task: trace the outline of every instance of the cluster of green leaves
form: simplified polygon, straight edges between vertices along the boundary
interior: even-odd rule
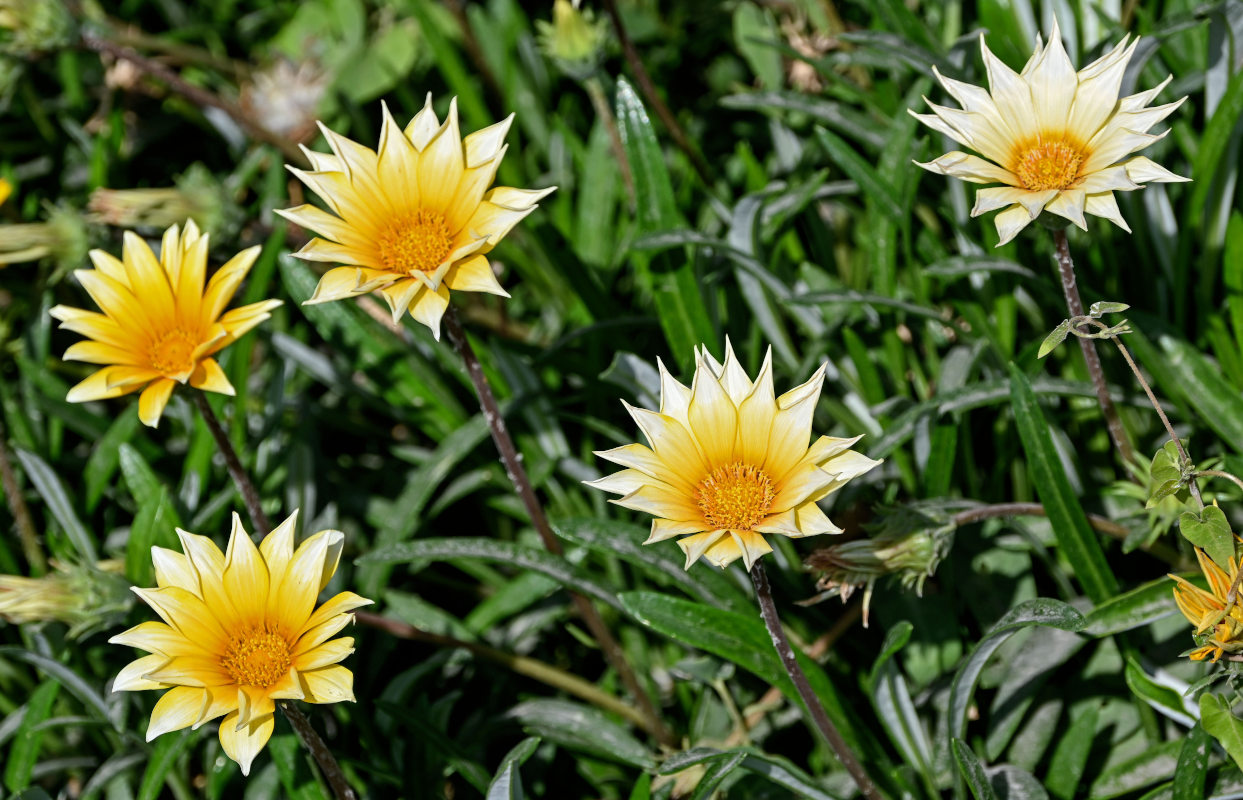
[[[970,187],[914,167],[950,149],[906,113],[940,96],[929,69],[983,85],[976,34],[1016,67],[1056,16],[1073,59],[1084,65],[1129,31],[1143,35],[1123,91],[1175,76],[1165,98],[1190,97],[1148,156],[1194,181],[1120,196],[1130,235],[1097,218],[1070,239],[1085,300],[1125,301],[1134,332],[1124,336],[1200,465],[1214,459],[1239,474],[1243,459],[1243,216],[1237,209],[1243,89],[1239,0],[1109,4],[1005,2],[618,2],[638,55],[710,172],[702,176],[668,133],[615,45],[597,74],[618,127],[621,155],[584,86],[562,75],[538,49],[535,22],[551,12],[515,1],[326,0],[202,3],[128,0],[113,11],[145,36],[85,5],[95,35],[118,37],[205,89],[229,98],[247,73],[280,57],[316,59],[331,80],[319,114],[329,126],[367,144],[379,137],[379,98],[408,118],[432,91],[441,114],[456,95],[466,131],[518,112],[500,184],[561,187],[493,252],[513,299],[457,297],[532,479],[568,549],[564,558],[544,552],[504,474],[455,353],[408,319],[397,334],[353,301],[304,308],[318,275],[289,254],[285,228],[270,212],[291,202],[282,156],[223,117],[78,46],[26,62],[0,115],[0,172],[16,189],[0,213],[7,224],[43,219],[45,202],[81,209],[92,189],[168,186],[197,162],[211,170],[247,221],[213,240],[216,261],[256,242],[265,246],[238,303],[283,296],[287,306],[221,357],[238,397],[211,399],[277,519],[298,507],[306,532],[334,526],[347,533],[347,557],[334,585],[377,599],[380,614],[467,645],[447,647],[357,628],[356,704],[312,709],[352,780],[370,797],[848,798],[852,783],[803,720],[740,569],[683,568],[672,544],[642,548],[643,522],[580,485],[601,470],[592,452],[636,439],[618,400],[656,408],[656,356],[686,379],[697,343],[720,355],[727,334],[752,375],[771,345],[778,385],[790,386],[829,364],[816,432],[866,436],[859,449],[886,464],[835,495],[829,514],[854,537],[878,507],[929,499],[973,505],[1040,500],[1047,515],[966,524],[920,596],[881,582],[867,630],[850,604],[793,605],[815,591],[801,559],[831,541],[775,539],[769,572],[792,639],[822,655],[801,660],[828,712],[888,797],[1189,798],[1235,796],[1242,788],[1242,743],[1230,693],[1185,694],[1213,669],[1178,658],[1192,641],[1164,573],[1194,569],[1189,547],[1170,528],[1181,511],[1179,461],[1153,464],[1152,479],[1175,490],[1150,509],[1117,463],[1076,347],[1037,358],[1044,335],[1065,316],[1048,233],[1036,227],[999,249],[990,219],[970,219]],[[85,370],[58,357],[75,338],[54,331],[49,306],[90,304],[64,270],[43,261],[0,271],[0,411],[18,482],[47,555],[68,564],[122,558],[129,581],[151,585],[150,545],[176,546],[175,525],[222,540],[238,500],[202,422],[179,391],[158,430],[143,429],[129,400],[71,406],[63,397]],[[105,638],[148,614],[121,610],[78,639],[62,623],[0,625],[0,795],[129,798],[326,797],[312,765],[283,721],[246,782],[207,728],[142,741],[154,693],[108,694],[108,682],[133,655]],[[684,748],[670,753],[563,675],[630,702],[572,611],[567,587],[596,601]],[[1166,433],[1108,341],[1099,343],[1124,421],[1140,453],[1160,450]],[[37,576],[16,536],[0,536],[0,574]],[[1213,482],[1223,517],[1235,515],[1239,491]],[[120,231],[90,226],[96,244],[117,252]],[[7,531],[20,523],[6,501],[0,520]],[[1106,538],[1087,511],[1114,521]]]

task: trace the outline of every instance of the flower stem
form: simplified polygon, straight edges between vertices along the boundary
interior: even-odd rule
[[[279,701],[279,705],[302,742],[315,759],[338,800],[357,800],[357,794],[348,783],[344,773],[333,755],[323,740],[314,729],[310,721],[297,707],[292,701]]]
[[[624,146],[616,120],[613,114],[600,79],[594,74],[583,81],[583,85],[589,96],[597,116],[601,121],[609,135],[610,145],[617,163],[626,192],[629,207],[633,209],[636,203],[633,175],[625,153]]]
[[[242,464],[227,434],[216,416],[203,392],[193,391],[194,400],[225,461],[228,470],[247,508],[253,523],[260,535],[266,535],[273,528],[262,509],[258,491]]]
[[[1130,464],[1134,458],[1133,450],[1122,424],[1119,414],[1109,394],[1101,363],[1093,340],[1077,337],[1111,437],[1124,462]],[[1085,312],[1077,286],[1073,263],[1065,230],[1058,229],[1053,232],[1056,249],[1056,258],[1059,268],[1062,286],[1071,317],[1084,317]]]
[[[24,554],[31,569],[31,576],[43,575],[47,570],[47,560],[39,543],[37,532],[28,508],[17,481],[10,458],[2,427],[0,427],[0,482],[17,527]]]
[[[563,555],[560,541],[552,530],[523,465],[522,460],[509,434],[493,393],[476,354],[468,340],[454,309],[451,305],[442,319],[442,324],[450,341],[463,360],[503,464],[509,477],[546,549],[555,555]],[[664,724],[629,663],[621,646],[613,636],[596,609],[586,597],[571,590],[570,595],[577,611],[600,646],[607,661],[616,671],[649,722],[648,728],[662,744],[676,745],[677,741]]]
[[[879,800],[881,795],[855,755],[832,722],[811,687],[802,669],[799,665],[781,624],[762,562],[757,560],[750,570],[750,576],[755,589],[763,620],[771,637],[773,644],[809,715],[817,728],[854,780],[862,795],[869,800]]]

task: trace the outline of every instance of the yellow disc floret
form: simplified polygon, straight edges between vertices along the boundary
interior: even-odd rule
[[[233,637],[221,659],[221,664],[240,686],[267,688],[275,684],[288,673],[292,661],[288,642],[285,638],[264,628],[255,628]]]
[[[1021,151],[1016,159],[1014,170],[1024,188],[1033,191],[1061,190],[1070,187],[1079,176],[1079,170],[1084,158],[1083,150],[1064,139],[1037,141],[1037,142]]]
[[[695,491],[694,497],[707,522],[712,529],[723,530],[750,531],[764,519],[775,495],[773,481],[763,470],[753,465],[740,462],[719,466],[701,481]]]
[[[443,214],[423,209],[419,209],[399,218],[379,236],[377,241],[380,266],[386,270],[408,274],[434,272],[450,252],[452,238]]]
[[[199,342],[199,337],[191,335],[184,330],[178,328],[166,332],[158,337],[151,346],[148,355],[152,367],[167,376],[181,374],[190,370],[194,365],[192,355]]]

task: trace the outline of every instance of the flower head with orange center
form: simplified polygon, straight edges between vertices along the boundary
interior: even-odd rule
[[[277,212],[287,219],[321,234],[294,255],[305,260],[342,264],[324,274],[307,304],[318,303],[379,291],[389,306],[396,324],[407,310],[439,339],[440,321],[449,303],[450,290],[484,292],[509,297],[496,280],[486,254],[553,189],[529,190],[500,186],[489,189],[508,146],[502,144],[514,116],[464,137],[460,135],[455,98],[443,123],[437,120],[429,93],[425,106],[403,130],[385,107],[378,152],[320,126],[334,155],[304,150],[313,167],[310,172],[290,167],[290,171],[325,200],[333,214],[307,204]]]
[[[1015,73],[991,52],[981,35],[981,47],[989,81],[990,90],[944,77],[932,67],[946,90],[963,108],[942,107],[925,99],[934,114],[912,114],[928,126],[973,149],[979,156],[954,150],[920,167],[980,184],[998,183],[1004,185],[978,190],[972,216],[1003,208],[994,221],[1003,245],[1046,210],[1086,230],[1085,212],[1106,218],[1129,232],[1112,192],[1141,189],[1144,183],[1188,181],[1143,156],[1121,159],[1156,142],[1169,133],[1147,134],[1150,128],[1173,112],[1186,98],[1150,109],[1148,105],[1171,78],[1152,89],[1119,99],[1123,74],[1139,40],[1124,40],[1097,61],[1076,72],[1062,44],[1056,21],[1047,45],[1038,45],[1021,73]]]
[[[201,725],[224,715],[218,732],[223,751],[247,773],[273,731],[275,700],[295,699],[317,704],[354,700],[352,672],[338,663],[353,652],[353,638],[331,638],[354,619],[350,611],[372,602],[348,591],[339,593],[317,608],[316,599],[337,570],[344,536],[340,531],[320,531],[294,549],[295,512],[256,546],[234,513],[231,537],[225,554],[208,538],[177,530],[184,553],[152,547],[157,588],[132,590],[158,613],[163,622],[149,620],[109,640],[150,652],[124,668],[113,683],[113,691],[168,690],[155,705],[146,735],[148,742],[163,733]]]
[[[820,437],[811,443],[812,418],[824,379],[823,366],[807,382],[778,397],[774,394],[770,351],[754,381],[747,376],[727,342],[725,364],[718,363],[705,350],[697,351],[697,369],[690,389],[673,378],[660,362],[661,400],[659,412],[626,406],[651,446],[635,443],[596,454],[628,468],[587,484],[623,496],[611,502],[655,515],[647,544],[681,536],[677,543],[686,555],[686,569],[701,556],[721,568],[741,557],[749,570],[756,559],[772,550],[765,538],[766,533],[797,537],[841,532],[816,504],[850,480],[880,464],[848,448],[860,438],[843,439]]]
[[[1238,598],[1226,615],[1226,599],[1238,573],[1239,565],[1233,556],[1228,561],[1228,571],[1224,570],[1201,549],[1196,548],[1197,559],[1210,587],[1208,593],[1178,576],[1168,575],[1175,581],[1174,596],[1179,609],[1190,623],[1195,626],[1194,633],[1198,647],[1189,654],[1190,659],[1199,661],[1211,656],[1214,663],[1225,653],[1237,653],[1243,650],[1243,610],[1240,606],[1243,597]]]
[[[140,390],[139,417],[145,425],[156,427],[176,383],[229,395],[236,392],[213,356],[269,316],[280,300],[265,300],[228,311],[224,310],[261,250],[257,245],[237,254],[206,280],[208,237],[190,220],[181,231],[175,224],[165,232],[158,260],[142,238],[126,231],[121,260],[99,249],[89,252],[95,270],[77,270],[76,277],[103,313],[59,305],[49,311],[61,323],[61,327],[87,336],[89,340],[72,345],[63,356],[67,359],[105,365],[70,390],[66,399],[73,403],[114,397]]]

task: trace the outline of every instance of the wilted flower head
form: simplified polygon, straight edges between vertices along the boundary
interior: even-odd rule
[[[206,280],[208,240],[190,220],[181,231],[175,224],[165,232],[158,261],[144,239],[127,230],[121,261],[101,250],[90,251],[95,270],[78,270],[75,275],[103,313],[58,305],[49,312],[62,323],[61,327],[87,336],[89,340],[72,345],[63,357],[104,366],[68,391],[68,402],[82,402],[116,397],[142,389],[138,414],[145,425],[156,427],[176,383],[188,383],[198,389],[232,395],[234,388],[213,356],[255,326],[270,317],[270,311],[281,304],[280,300],[265,300],[225,312],[225,308],[262,249],[256,246],[237,254]]]
[[[608,22],[603,19],[597,20],[590,9],[580,9],[580,0],[555,0],[553,7],[553,19],[551,23],[537,19],[536,24],[541,48],[566,75],[576,80],[584,80],[593,74],[603,58],[608,35]]]
[[[1227,572],[1214,562],[1203,550],[1195,548],[1201,569],[1209,584],[1210,591],[1206,592],[1176,575],[1167,576],[1175,581],[1174,594],[1177,605],[1184,616],[1195,627],[1194,634],[1198,647],[1188,655],[1193,660],[1203,660],[1211,655],[1214,663],[1225,653],[1238,653],[1243,651],[1243,609],[1237,599],[1227,615],[1225,601],[1238,574],[1239,566],[1234,556],[1229,558]]]
[[[933,67],[944,88],[963,108],[953,109],[926,101],[935,114],[912,114],[930,127],[978,152],[980,156],[954,150],[920,167],[980,184],[997,183],[1004,185],[978,190],[972,216],[1003,208],[994,221],[1003,245],[1046,210],[1086,230],[1085,212],[1106,218],[1129,232],[1112,192],[1142,189],[1145,182],[1187,181],[1143,156],[1121,159],[1163,138],[1168,131],[1153,135],[1146,132],[1176,109],[1185,99],[1153,108],[1146,107],[1171,78],[1152,89],[1118,99],[1124,72],[1139,40],[1125,37],[1115,48],[1077,73],[1064,49],[1056,22],[1047,45],[1038,47],[1020,74],[1013,71],[992,53],[981,35],[981,47],[990,85],[988,90],[944,77]]]
[[[0,575],[0,619],[19,624],[56,621],[70,625],[69,635],[74,638],[118,622],[132,606],[128,583],[122,575],[124,563],[109,559],[93,566],[69,565],[53,562],[53,571],[40,577]]]
[[[354,702],[352,672],[338,663],[353,652],[353,638],[331,639],[355,618],[350,612],[371,602],[351,592],[340,592],[316,609],[316,599],[336,572],[345,536],[337,530],[320,531],[294,549],[295,512],[256,547],[235,513],[227,551],[223,554],[209,538],[177,530],[184,553],[152,547],[157,589],[133,589],[164,621],[146,621],[108,641],[150,652],[125,667],[114,681],[113,691],[168,690],[155,705],[146,736],[148,742],[163,733],[199,726],[224,715],[218,734],[225,753],[247,773],[273,731],[275,700],[302,700],[312,703]]]
[[[651,445],[631,444],[595,454],[628,468],[587,484],[623,496],[610,502],[655,515],[647,544],[681,536],[677,543],[686,555],[686,569],[701,556],[721,568],[741,557],[749,570],[756,559],[772,550],[764,534],[777,534],[794,538],[841,532],[816,504],[850,480],[880,464],[848,448],[861,438],[840,439],[822,436],[811,443],[811,428],[824,377],[823,366],[805,383],[778,397],[774,396],[770,350],[754,382],[746,375],[728,342],[723,366],[702,349],[696,351],[697,365],[692,388],[679,383],[658,361],[662,383],[660,412],[625,405]]]
[[[255,72],[242,88],[240,101],[243,109],[266,129],[297,142],[305,142],[314,135],[319,106],[331,81],[331,75],[313,61],[305,61],[297,64],[281,57],[265,69]]]
[[[277,213],[328,238],[314,238],[295,255],[306,260],[346,264],[325,273],[307,304],[320,303],[378,291],[389,304],[395,324],[407,310],[439,339],[440,321],[449,304],[450,290],[484,292],[509,297],[496,280],[486,254],[555,187],[534,191],[491,185],[507,148],[502,142],[514,116],[462,138],[459,131],[455,98],[443,123],[438,122],[429,93],[425,106],[403,130],[396,124],[385,105],[378,153],[320,125],[335,156],[304,149],[314,170],[288,169],[324,199],[334,214],[306,204]]]
[[[87,207],[96,221],[117,227],[164,230],[188,219],[193,220],[204,233],[218,237],[228,233],[235,227],[242,213],[212,172],[197,162],[176,179],[174,187],[127,189],[97,188],[92,193]]]

